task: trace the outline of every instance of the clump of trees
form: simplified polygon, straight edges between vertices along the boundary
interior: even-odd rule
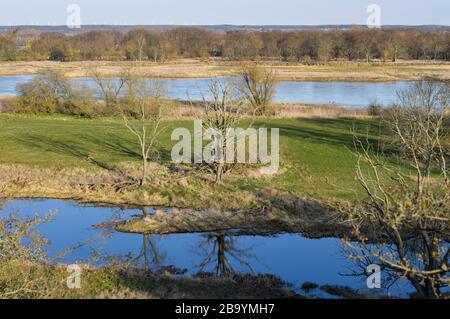
[[[450,60],[450,32],[446,30],[429,31],[410,29],[370,29],[355,27],[348,30],[337,29],[333,30],[268,31],[243,30],[222,32],[190,27],[181,27],[164,30],[140,28],[125,32],[106,30],[85,32],[69,36],[61,33],[39,33],[32,30],[23,30],[0,39],[0,60],[54,60],[58,61],[113,60],[149,61],[162,62],[175,58],[196,58],[219,57],[235,60],[250,60],[267,59],[302,62],[306,64],[332,60],[361,60],[369,62],[374,59],[394,62],[398,59],[433,60]]]
[[[18,34],[19,29],[16,29],[11,32],[0,36],[0,48],[1,56],[4,60],[8,61],[10,60],[14,60],[16,55],[16,37]]]
[[[14,109],[20,112],[43,113],[64,113],[85,116],[90,116],[96,113],[95,107],[96,103],[94,93],[92,90],[84,86],[74,86],[71,81],[62,74],[54,71],[47,71],[32,78],[29,82],[19,83],[17,89],[19,96]]]
[[[358,180],[368,195],[368,199],[363,203],[353,208],[349,214],[348,219],[353,227],[353,232],[360,243],[347,243],[351,248],[351,257],[363,264],[365,269],[368,264],[379,264],[383,271],[384,278],[391,278],[394,282],[400,278],[408,280],[415,289],[417,297],[426,298],[443,298],[442,288],[448,287],[450,280],[448,275],[449,267],[450,248],[448,244],[450,224],[450,208],[449,149],[445,147],[444,142],[449,130],[448,123],[450,100],[450,93],[448,85],[424,81],[418,83],[411,89],[400,94],[400,104],[390,109],[384,116],[386,124],[393,132],[393,141],[399,151],[399,156],[406,168],[401,170],[390,165],[382,154],[378,154],[366,143],[360,140],[355,140],[359,150],[357,173]]]

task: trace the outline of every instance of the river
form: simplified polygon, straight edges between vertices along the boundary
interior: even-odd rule
[[[397,92],[407,89],[412,83],[403,81],[401,82],[378,83],[362,82],[280,82],[277,87],[274,99],[275,102],[286,103],[334,104],[354,108],[360,108],[367,107],[370,103],[375,102],[384,105],[389,105],[397,101]],[[209,83],[211,82],[211,78],[200,78],[198,79],[158,79],[154,80],[163,82],[168,92],[169,98],[184,100],[189,99],[201,99],[201,92],[207,92]],[[28,81],[33,77],[29,75],[21,76],[4,76],[0,77],[0,95],[17,95],[16,87],[18,83]],[[73,81],[78,84],[86,85],[90,87],[95,87],[95,83],[92,78],[74,78]],[[233,82],[234,78],[227,78]],[[218,78],[222,81],[226,78]]]

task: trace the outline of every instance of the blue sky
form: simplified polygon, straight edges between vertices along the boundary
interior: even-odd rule
[[[224,0],[220,1],[214,0],[3,0],[0,11],[0,25],[33,24],[65,24],[67,17],[66,9],[69,4],[76,3],[81,7],[82,24],[292,24],[308,25],[323,24],[365,24],[368,15],[366,9],[368,5],[374,3],[380,5],[381,9],[382,24],[404,24],[408,25],[423,24],[437,24],[450,25],[450,0]]]

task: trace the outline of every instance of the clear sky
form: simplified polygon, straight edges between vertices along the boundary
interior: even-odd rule
[[[49,25],[61,25],[66,23],[67,16],[66,9],[69,4],[78,4],[81,9],[81,24],[250,24],[278,24],[305,25],[328,24],[365,24],[368,16],[366,10],[368,5],[374,3],[381,6],[381,24],[400,24],[409,25],[432,24],[450,25],[450,0],[224,0],[220,1],[216,0],[2,0],[0,11],[0,25],[34,24]]]

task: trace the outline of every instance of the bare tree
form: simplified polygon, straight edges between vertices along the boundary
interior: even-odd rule
[[[124,75],[118,78],[106,77],[102,75],[99,71],[95,70],[96,71],[91,72],[91,76],[97,85],[99,90],[99,95],[105,104],[106,110],[111,114],[116,113],[119,103],[120,95],[125,85],[125,81],[129,76],[129,72],[124,72]]]
[[[126,94],[124,101],[121,105],[121,112],[125,125],[137,139],[139,143],[142,160],[142,171],[141,186],[147,186],[148,162],[150,156],[158,156],[158,147],[157,149],[158,138],[162,130],[161,126],[164,89],[163,83],[144,79],[140,79],[133,77],[123,80],[126,84]]]
[[[430,177],[433,161],[438,160],[444,165],[442,173],[445,173],[445,179],[449,179],[446,174],[446,163],[443,157],[445,155],[442,145],[444,130],[444,121],[447,115],[450,102],[449,89],[449,84],[439,84],[435,82],[425,80],[415,83],[412,89],[399,93],[400,104],[393,107],[387,113],[387,120],[395,135],[395,141],[406,158],[411,161],[413,168],[417,171],[419,179]],[[435,156],[442,156],[437,160]],[[439,153],[434,152],[437,149]]]
[[[205,118],[203,122],[203,126],[205,130],[215,132],[212,136],[213,140],[214,149],[212,149],[212,156],[210,165],[216,176],[216,184],[223,184],[223,174],[229,169],[231,165],[227,164],[225,157],[227,153],[227,147],[229,144],[229,138],[235,138],[235,136],[229,136],[229,130],[235,127],[242,117],[244,113],[244,102],[238,95],[233,85],[215,80],[210,83],[209,88],[208,96],[202,93],[202,104],[205,111]]]
[[[135,30],[130,30],[126,36],[128,40],[125,45],[128,58],[136,59],[141,62],[145,56],[145,50],[147,45],[147,41],[148,33],[145,29],[133,29]]]
[[[242,73],[242,78],[240,87],[240,91],[256,111],[257,114],[273,115],[274,111],[271,104],[276,88],[275,72],[271,69],[266,69],[256,65],[252,66],[244,66]]]
[[[375,261],[398,278],[404,278],[408,280],[421,298],[442,298],[441,288],[448,286],[450,282],[448,275],[450,249],[448,244],[450,223],[450,182],[448,178],[449,171],[447,165],[449,158],[448,151],[442,147],[446,128],[444,120],[448,116],[449,100],[449,90],[447,85],[424,81],[416,84],[412,89],[400,94],[401,103],[390,110],[385,123],[392,129],[395,144],[400,151],[402,162],[408,166],[403,169],[389,164],[389,160],[381,154],[376,154],[368,144],[357,139],[356,144],[360,152],[358,156],[357,178],[369,197],[366,201],[352,208],[348,218],[353,227],[353,232],[360,243],[356,244],[347,242],[355,251],[352,257],[361,260],[370,260]]]

